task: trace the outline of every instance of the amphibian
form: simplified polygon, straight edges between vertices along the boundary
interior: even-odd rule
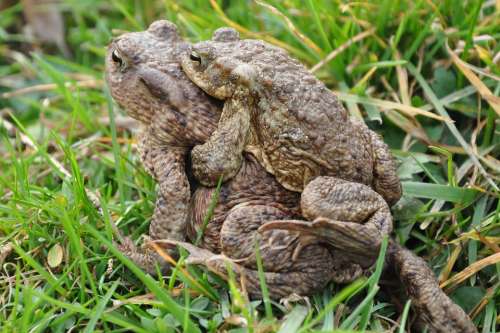
[[[299,62],[288,55],[286,51],[260,40],[240,39],[237,31],[231,28],[220,28],[214,32],[212,40],[200,42],[192,46],[190,53],[184,53],[181,58],[183,70],[190,79],[210,95],[224,101],[224,107],[217,129],[206,143],[196,146],[192,152],[192,168],[197,179],[205,185],[213,186],[221,175],[228,180],[237,172],[241,164],[243,150],[250,151],[265,168],[287,189],[301,192],[310,181],[319,176],[330,176],[370,186],[391,205],[401,197],[401,186],[397,176],[395,164],[387,146],[376,133],[372,131],[363,123],[349,118],[348,114],[336,97],[321,81],[316,78]]]
[[[152,239],[184,240],[187,234],[191,240],[195,240],[214,189],[198,186],[195,182],[189,182],[188,167],[189,150],[197,144],[205,142],[216,127],[221,111],[221,106],[188,80],[180,69],[177,57],[186,45],[180,38],[173,23],[165,21],[159,21],[152,24],[147,31],[124,34],[113,41],[109,47],[106,62],[106,77],[112,96],[127,113],[140,121],[143,127],[138,147],[143,164],[159,183],[158,198],[149,233]],[[205,230],[201,245],[212,251],[230,253],[232,257],[240,259],[255,248],[250,245],[263,222],[270,220],[300,218],[299,195],[284,188],[258,164],[254,157],[247,155],[242,167],[234,179],[223,184],[219,200],[212,219]],[[283,297],[295,290],[302,294],[310,294],[333,279],[339,282],[348,281],[361,273],[359,266],[346,267],[344,258],[335,259],[325,246],[316,244],[309,246],[299,239],[296,232],[271,231],[264,235],[261,250],[264,263],[274,295]],[[128,238],[121,250],[143,268],[153,274],[156,263],[163,264],[158,256],[147,250],[136,248]],[[233,234],[243,226],[249,248],[236,243]],[[256,275],[251,259],[244,265],[239,265],[249,273]],[[281,251],[285,248],[308,248],[303,251]],[[296,253],[295,260],[290,260],[291,252]],[[281,258],[278,266],[275,258]],[[229,235],[222,240],[221,234]],[[221,232],[224,225],[227,232]]]
[[[172,239],[185,240],[191,192],[188,176],[185,171],[188,151],[195,145],[203,143],[215,128],[220,116],[220,103],[206,95],[185,76],[181,69],[178,58],[183,49],[188,48],[188,44],[181,39],[174,24],[167,21],[155,21],[145,32],[135,32],[124,34],[114,39],[109,45],[106,60],[106,81],[114,100],[132,117],[140,121],[142,127],[138,140],[138,148],[141,160],[145,168],[158,182],[158,196],[148,235],[154,239]],[[136,262],[153,263],[154,259],[137,251],[133,258]],[[130,241],[127,245],[131,253],[135,250]]]
[[[329,177],[316,179],[308,183],[301,196],[284,188],[260,164],[252,154],[243,153],[241,166],[233,178],[222,185],[218,203],[203,235],[200,249],[186,244],[194,252],[191,261],[202,263],[224,277],[227,261],[239,275],[245,275],[249,292],[255,296],[261,295],[254,253],[255,240],[259,239],[260,251],[264,267],[266,280],[273,298],[288,296],[292,292],[308,295],[325,286],[329,281],[348,282],[369,269],[378,251],[381,237],[391,231],[392,223],[389,209],[382,197],[367,186]],[[159,21],[152,24],[147,31],[122,35],[109,46],[106,62],[107,80],[113,97],[129,114],[140,121],[143,126],[139,147],[143,164],[159,183],[159,196],[150,229],[150,236],[154,239],[184,240],[186,232],[192,242],[196,239],[215,188],[201,186],[190,178],[189,153],[193,146],[206,142],[218,124],[222,105],[205,94],[185,77],[178,64],[178,55],[186,50],[186,44],[180,39],[174,25],[166,21]],[[463,311],[450,301],[440,289],[425,263],[409,251],[390,246],[389,262],[398,268],[397,273],[423,318],[434,327],[446,327],[447,320],[472,325]],[[126,243],[121,250],[148,271],[152,272],[158,257]],[[287,228],[291,223],[296,230],[265,230],[266,226],[276,228]],[[345,247],[344,251],[328,246],[338,238],[338,247]],[[316,222],[304,221],[302,214]],[[454,330],[458,332],[474,332],[470,330]],[[429,293],[436,297],[430,300]],[[338,223],[330,223],[336,218]],[[431,303],[435,299],[439,304]]]

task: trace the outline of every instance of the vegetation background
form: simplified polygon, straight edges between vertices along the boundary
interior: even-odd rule
[[[123,31],[144,30],[152,21],[162,18],[175,22],[185,37],[193,41],[208,39],[216,27],[232,25],[246,38],[260,38],[285,48],[307,66],[339,96],[353,116],[362,117],[368,125],[383,135],[399,162],[399,175],[404,185],[404,197],[394,209],[394,224],[399,241],[427,260],[448,294],[472,316],[480,332],[497,332],[500,321],[500,231],[498,189],[499,180],[500,2],[492,0],[390,0],[349,2],[337,0],[210,1],[66,0],[47,5],[45,1],[5,1],[0,2],[0,327],[5,332],[56,332],[73,331],[140,332],[209,331],[253,332],[360,331],[407,331],[412,317],[400,314],[404,304],[394,305],[378,288],[378,276],[346,286],[332,285],[306,303],[283,305],[247,301],[243,293],[201,269],[175,270],[170,277],[155,279],[145,275],[111,247],[113,223],[136,240],[146,231],[155,198],[155,184],[139,164],[132,137],[135,126],[112,101],[103,82],[104,53],[111,38]],[[102,214],[94,207],[92,193],[99,193]]]

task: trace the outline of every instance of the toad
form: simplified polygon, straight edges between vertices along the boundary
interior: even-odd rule
[[[156,21],[146,31],[125,34],[114,39],[108,48],[106,59],[106,79],[113,98],[132,117],[140,121],[142,127],[138,145],[141,160],[146,169],[157,181],[159,186],[158,197],[148,236],[154,239],[184,240],[187,236],[194,242],[200,229],[214,189],[200,186],[189,177],[189,150],[196,145],[205,142],[215,129],[221,113],[221,104],[207,95],[187,78],[181,70],[178,58],[187,45],[179,36],[175,26],[167,21]],[[204,231],[201,246],[211,251],[229,253],[236,260],[248,257],[253,250],[254,235],[264,221],[300,217],[299,195],[280,186],[272,175],[268,174],[251,155],[246,154],[238,174],[222,186],[219,200],[211,220]],[[325,246],[318,244],[307,245],[305,238],[294,232],[276,230],[263,233],[261,251],[265,269],[274,297],[283,297],[294,291],[306,295],[325,286],[329,281],[348,282],[363,272],[360,265],[347,263],[347,256],[334,256]],[[146,248],[137,248],[129,238],[119,248],[141,267],[151,273],[155,272],[157,262],[165,269],[167,264]],[[255,258],[247,258],[245,263],[238,264],[249,274],[258,277],[255,268]],[[246,247],[239,242],[246,237]]]
[[[204,144],[196,146],[191,153],[193,173],[198,180],[208,186],[213,186],[221,176],[228,179],[236,174],[241,164],[243,150],[250,151],[265,168],[287,189],[301,192],[310,181],[319,176],[330,176],[370,186],[391,205],[401,197],[401,186],[397,176],[395,164],[387,146],[378,135],[360,121],[350,119],[346,111],[333,93],[319,80],[312,75],[302,64],[288,55],[286,51],[260,40],[241,40],[237,31],[231,28],[220,28],[214,32],[212,39],[192,45],[191,52],[183,54],[181,59],[184,72],[197,85],[210,95],[225,102],[222,114],[216,130]]]
[[[272,298],[276,299],[294,293],[308,295],[322,288],[330,281],[347,282],[369,270],[380,245],[380,236],[390,233],[392,223],[389,208],[383,198],[368,186],[331,177],[317,178],[306,186],[302,195],[284,188],[260,164],[252,154],[244,153],[237,174],[222,185],[219,199],[212,218],[203,233],[201,249],[187,243],[192,255],[189,260],[203,264],[222,276],[226,275],[226,263],[230,264],[238,275],[246,277],[248,291],[254,296],[260,296],[260,287],[254,251],[257,238],[267,283]],[[192,242],[204,227],[202,222],[215,188],[202,186],[191,178],[188,159],[191,148],[207,141],[219,122],[221,104],[205,94],[185,77],[178,64],[178,55],[188,49],[173,24],[167,21],[159,21],[152,24],[147,31],[121,35],[110,44],[106,60],[106,78],[112,95],[119,105],[143,124],[138,147],[142,163],[159,183],[159,193],[150,229],[150,237],[157,240],[184,240],[186,233]],[[389,258],[399,266],[397,272],[422,317],[433,327],[449,327],[448,322],[455,322],[457,326],[470,321],[460,308],[451,302],[439,288],[425,262],[407,250],[400,250],[396,247]],[[120,249],[148,272],[153,272],[159,258],[144,249],[137,249],[129,239]],[[266,224],[270,225],[283,220],[281,227],[295,230],[264,230]],[[336,240],[347,249],[343,251],[329,246]],[[433,295],[438,303],[434,305],[428,295]],[[304,221],[302,214],[315,222]],[[458,332],[474,332],[471,330],[454,330]],[[359,230],[356,225],[366,226]]]

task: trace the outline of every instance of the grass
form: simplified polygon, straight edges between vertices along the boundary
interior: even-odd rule
[[[273,302],[249,301],[232,280],[227,283],[197,267],[174,271],[171,276],[156,279],[144,274],[112,246],[114,224],[135,239],[146,232],[155,197],[155,183],[143,170],[134,151],[133,132],[121,111],[113,104],[102,81],[104,48],[116,32],[145,29],[154,19],[165,18],[177,23],[183,35],[194,41],[208,39],[215,28],[226,25],[236,27],[244,37],[264,39],[287,49],[336,92],[353,116],[363,117],[367,124],[383,135],[398,160],[405,196],[393,210],[398,240],[427,260],[450,296],[472,316],[480,332],[497,332],[500,322],[500,202],[498,198],[499,170],[500,17],[498,3],[478,0],[463,1],[395,0],[350,2],[336,1],[181,1],[60,1],[70,56],[55,47],[39,47],[22,33],[22,4],[17,4],[0,12],[0,150],[0,325],[3,332],[47,332],[82,331],[137,332],[214,331],[249,332],[376,331],[409,329],[411,314],[403,303],[397,310],[378,289],[379,269],[372,277],[345,285],[332,285],[310,299],[310,306],[295,303],[289,308]],[[101,210],[91,202],[98,191]]]

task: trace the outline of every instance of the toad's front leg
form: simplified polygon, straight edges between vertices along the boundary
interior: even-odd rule
[[[201,145],[195,146],[191,153],[193,175],[205,186],[215,186],[222,175],[224,181],[233,177],[239,170],[243,159],[242,154],[244,148],[247,140],[250,124],[250,113],[246,104],[246,99],[241,99],[233,98],[225,102],[223,110],[218,127],[212,134],[208,141]]]
[[[186,152],[185,148],[169,147],[158,146],[149,136],[146,131],[139,137],[140,141],[138,146],[141,158],[145,167],[152,176],[157,180],[159,188],[154,213],[150,224],[149,237],[153,239],[171,239],[181,241],[185,239],[190,197],[190,186],[185,171],[185,158]],[[167,263],[148,248],[137,248],[130,240],[126,240],[120,247],[123,252],[142,268],[151,273],[155,272],[155,264],[158,263],[162,269],[168,269]]]
[[[317,177],[306,186],[301,197],[302,216],[313,222],[289,220],[268,222],[260,228],[261,232],[274,229],[292,230],[315,236],[318,242],[322,242],[328,244],[348,257],[363,267],[370,267],[377,258],[382,239],[392,231],[392,219],[388,205],[382,197],[368,186],[331,177]]]

